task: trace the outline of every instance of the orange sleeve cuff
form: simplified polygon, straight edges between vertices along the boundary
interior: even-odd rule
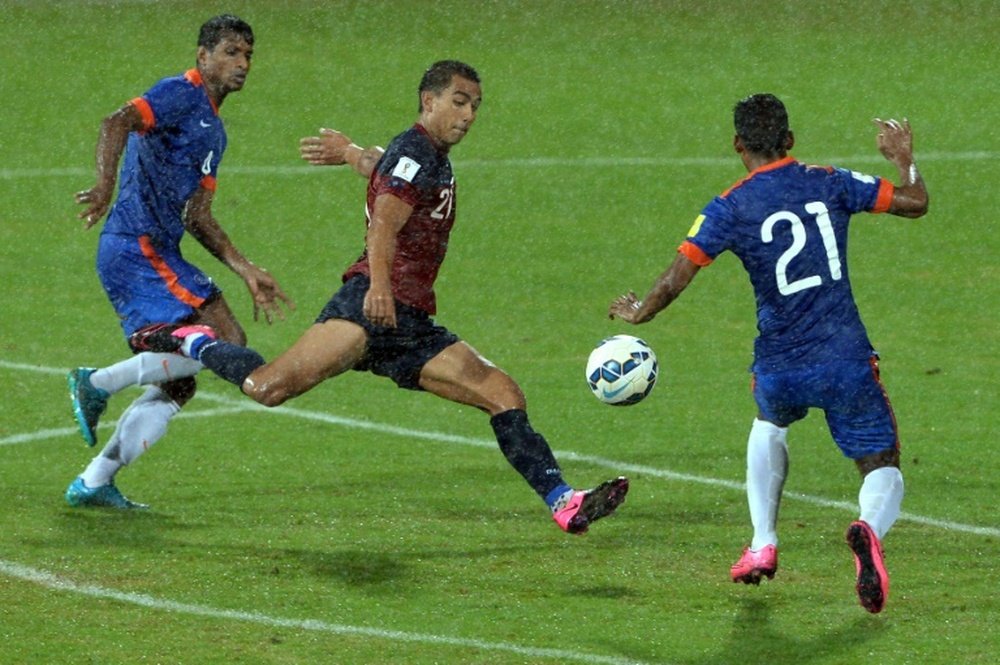
[[[151,107],[147,101],[141,97],[137,97],[128,102],[138,110],[142,118],[143,126],[142,131],[147,131],[156,125],[155,116]]]
[[[689,240],[685,240],[678,248],[678,252],[682,254],[698,266],[703,267],[707,266],[713,262],[713,259],[706,254],[702,249]]]
[[[217,188],[217,179],[212,176],[206,175],[201,179],[200,184],[201,187],[212,192],[215,192]]]
[[[889,210],[895,191],[895,187],[893,183],[886,179],[882,179],[879,188],[875,204],[871,210],[872,213],[883,213]]]

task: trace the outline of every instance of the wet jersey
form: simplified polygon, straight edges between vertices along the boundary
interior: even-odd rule
[[[775,371],[843,359],[867,359],[873,351],[852,294],[847,265],[848,224],[852,214],[863,211],[886,212],[895,190],[892,182],[840,168],[809,166],[788,157],[756,170],[706,205],[679,250],[698,265],[706,266],[726,249],[739,257],[750,278],[756,298],[758,334],[754,348],[754,371]]]
[[[103,233],[133,236],[148,236],[158,246],[178,245],[184,232],[182,213],[187,202],[200,186],[215,191],[217,170],[226,146],[226,134],[217,110],[207,94],[198,69],[192,69],[181,75],[160,80],[143,95],[130,101],[143,117],[143,130],[129,134],[119,178],[119,194],[103,228]]]
[[[449,237],[455,218],[455,181],[447,154],[436,150],[422,125],[416,124],[392,140],[369,178],[366,207],[366,220],[369,225],[375,201],[381,194],[392,194],[414,208],[409,218],[397,235],[391,278],[394,297],[401,302],[432,314],[436,314],[436,302],[433,285],[447,250]],[[344,274],[344,281],[356,274],[370,275],[367,248],[361,256]]]

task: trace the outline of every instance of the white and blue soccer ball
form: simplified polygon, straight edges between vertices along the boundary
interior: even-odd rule
[[[657,358],[650,346],[642,339],[628,335],[615,335],[600,342],[590,354],[586,369],[587,381],[594,395],[602,402],[612,405],[631,405],[642,401],[652,390],[656,382],[658,370]]]

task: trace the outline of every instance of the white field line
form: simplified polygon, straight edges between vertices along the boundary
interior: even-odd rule
[[[111,600],[157,610],[217,619],[241,621],[273,627],[342,635],[360,636],[399,642],[410,642],[480,650],[490,652],[508,652],[531,659],[547,659],[606,665],[643,665],[637,661],[559,649],[526,647],[504,642],[490,642],[480,640],[339,624],[312,619],[296,619],[276,617],[256,612],[223,609],[202,605],[178,602],[142,594],[123,592],[96,586],[76,583],[43,571],[0,559],[0,574],[30,582],[58,591],[67,591],[98,599]]]
[[[453,162],[457,169],[472,168],[572,168],[661,167],[665,168],[718,167],[732,166],[735,171],[741,165],[734,154],[711,157],[672,157],[668,156],[640,157],[536,157],[481,159],[458,159]],[[93,176],[93,167],[84,165],[71,167],[0,168],[0,180],[11,180],[62,177],[82,178]],[[222,168],[222,175],[260,175],[291,176],[325,173],[326,169],[298,163],[283,165],[228,165]],[[982,161],[994,161],[1000,158],[1000,153],[989,151],[966,151],[962,152],[932,151],[916,154],[917,164],[929,162]],[[831,164],[848,168],[856,164],[880,164],[885,162],[884,158],[874,152],[865,154],[825,158],[814,163]],[[805,162],[812,161],[795,155]]]
[[[116,601],[157,610],[217,619],[242,621],[269,626],[341,635],[356,635],[399,642],[410,642],[511,653],[531,658],[540,658],[605,665],[644,665],[638,661],[560,649],[534,648],[503,642],[494,642],[331,623],[312,619],[293,619],[270,616],[262,613],[230,610],[180,602],[73,582],[44,571],[0,559],[0,574],[30,582],[55,590],[77,593],[90,597]],[[199,392],[200,398],[223,405],[222,408],[190,412],[189,417],[256,411],[418,439],[489,449],[495,449],[495,441],[429,431],[418,430],[287,407],[269,409],[242,398]],[[556,450],[557,457],[669,480],[696,483],[743,492],[743,483],[615,461],[600,457]],[[1000,529],[968,525],[903,513],[900,518],[945,530],[1000,537]],[[0,445],[9,445],[67,436],[77,436],[76,428],[56,428],[0,438]],[[854,504],[796,493],[786,493],[784,497],[852,512],[857,510]],[[23,371],[62,376],[67,370],[0,360],[0,369]]]
[[[199,399],[214,402],[222,407],[213,413],[260,412],[403,437],[494,450],[497,444],[494,439],[481,439],[435,431],[413,429],[380,422],[364,420],[284,406],[275,408],[267,408],[237,395],[234,387],[234,395],[230,396],[199,391]],[[685,473],[564,450],[553,450],[558,459],[587,463],[625,473],[633,473],[673,481],[692,483],[742,492],[746,490],[743,482]],[[948,531],[996,537],[1000,537],[1000,528],[967,524],[902,512],[899,519]],[[782,497],[824,507],[834,508],[855,514],[859,507],[854,503],[795,492],[785,492]],[[0,439],[0,446],[33,441],[67,435],[76,435],[76,429],[68,427],[13,435]],[[11,362],[0,359],[0,368],[58,375],[62,376],[68,370]],[[190,417],[200,416],[202,412],[190,411]]]

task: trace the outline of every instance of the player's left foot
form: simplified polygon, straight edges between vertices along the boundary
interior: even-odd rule
[[[883,609],[889,593],[889,578],[884,565],[882,548],[879,539],[867,523],[859,520],[852,523],[847,530],[846,539],[854,554],[857,574],[856,590],[860,603],[868,612],[878,613]]]
[[[81,477],[77,477],[68,487],[65,493],[65,499],[70,506],[77,507],[89,506],[96,507],[110,507],[127,510],[143,510],[148,509],[149,505],[134,502],[126,498],[118,489],[113,482],[94,488],[87,487]]]
[[[553,514],[553,518],[564,531],[574,534],[584,534],[594,521],[612,514],[619,505],[624,502],[629,486],[628,478],[619,477],[612,480],[607,481],[590,490],[574,492],[567,505]]]
[[[74,415],[81,434],[88,446],[93,447],[97,441],[96,433],[100,417],[106,410],[109,393],[92,385],[89,378],[96,370],[92,368],[77,368],[68,372],[67,381]]]

